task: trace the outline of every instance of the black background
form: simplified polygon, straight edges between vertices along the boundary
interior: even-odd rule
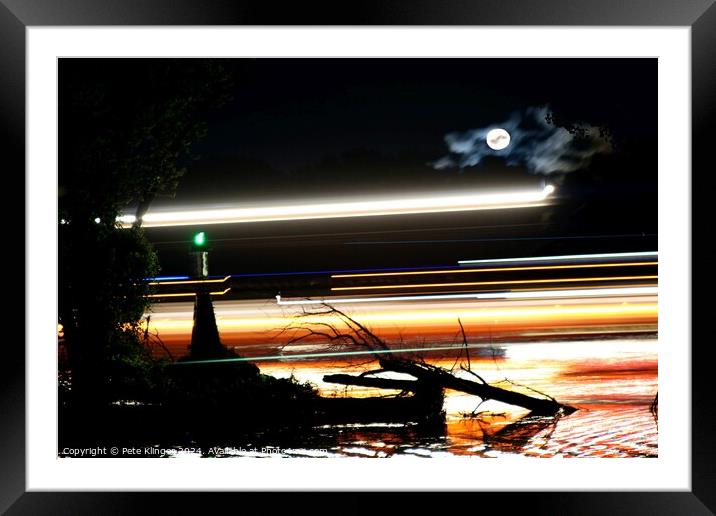
[[[163,24],[465,24],[525,25],[529,24],[692,25],[693,181],[703,186],[694,190],[694,207],[708,207],[709,188],[703,188],[710,174],[716,102],[716,9],[711,1],[641,1],[577,2],[565,0],[535,3],[514,2],[410,2],[353,3],[348,10],[341,4],[289,4],[216,1],[112,1],[84,0],[62,1],[4,0],[0,8],[0,55],[2,70],[2,143],[6,166],[18,179],[24,175],[24,74],[25,29],[26,25]],[[0,509],[12,506],[8,514],[119,514],[153,512],[193,514],[211,507],[213,513],[236,513],[246,499],[264,504],[269,496],[273,507],[265,512],[280,512],[292,502],[292,510],[324,508],[329,504],[316,496],[294,495],[288,500],[265,494],[235,494],[25,493],[24,353],[20,345],[6,346],[0,383],[3,421],[0,427],[3,450],[0,481]],[[693,340],[692,457],[692,491],[679,493],[501,493],[461,495],[453,493],[433,497],[433,502],[454,504],[453,508],[496,508],[547,514],[713,514],[716,500],[712,487],[716,482],[713,433],[714,423],[708,337],[703,334]],[[692,277],[705,274],[708,236],[705,225],[712,219],[704,209],[699,216],[693,215],[692,250],[694,258]],[[346,507],[345,513],[356,513],[382,506],[380,496],[352,494],[336,496],[334,502]],[[694,330],[704,332],[708,304],[694,304]],[[402,498],[403,508],[424,503],[424,495]]]

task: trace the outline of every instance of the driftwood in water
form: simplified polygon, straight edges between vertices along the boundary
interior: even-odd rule
[[[551,397],[539,398],[489,385],[476,374],[472,373],[479,382],[457,377],[451,371],[422,362],[399,358],[387,358],[384,354],[391,351],[388,345],[364,325],[329,304],[323,304],[324,310],[303,313],[300,317],[330,316],[339,318],[347,327],[343,332],[330,322],[319,321],[308,322],[304,325],[289,327],[282,331],[293,329],[299,333],[291,338],[289,343],[295,343],[311,337],[322,337],[335,346],[348,346],[369,351],[377,359],[382,371],[391,371],[410,375],[417,380],[393,380],[373,377],[369,378],[365,373],[358,377],[347,375],[329,375],[323,379],[330,382],[330,378],[341,380],[333,383],[407,390],[418,393],[446,389],[451,389],[475,395],[485,400],[494,400],[528,409],[535,415],[571,414],[577,409],[561,404]],[[463,335],[463,341],[467,348],[467,342],[462,324],[458,318]]]
[[[577,409],[561,404],[552,398],[538,398],[517,392],[496,387],[483,381],[481,383],[463,378],[457,377],[450,372],[439,367],[408,360],[382,359],[380,363],[383,369],[408,374],[415,377],[420,381],[431,383],[442,387],[475,395],[485,400],[495,400],[508,404],[522,407],[536,414],[555,414],[561,411],[566,414],[570,414]]]
[[[344,374],[333,374],[331,375],[326,375],[322,378],[325,382],[346,385],[350,385],[388,389],[394,389],[406,391],[417,392],[420,388],[420,382],[413,380],[401,380],[361,376],[355,376]]]
[[[383,359],[379,361],[383,371],[391,371],[408,374],[418,379],[416,380],[398,380],[365,376],[354,376],[343,374],[328,375],[323,378],[326,382],[349,385],[405,390],[416,392],[424,389],[435,388],[451,389],[475,395],[484,400],[490,399],[525,408],[535,414],[546,415],[556,414],[561,411],[566,414],[574,412],[574,408],[561,404],[553,399],[538,398],[486,384],[458,377],[447,371],[438,367],[407,360]]]

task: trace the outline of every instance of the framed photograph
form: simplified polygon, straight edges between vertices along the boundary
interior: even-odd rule
[[[362,491],[461,491],[500,507],[506,494],[521,510],[583,514],[712,514],[716,503],[709,489],[714,459],[707,347],[693,336],[691,297],[694,171],[705,167],[708,129],[714,126],[716,11],[711,2],[603,5],[550,3],[535,11],[516,5],[462,4],[362,7],[349,15],[330,10],[185,2],[168,10],[158,2],[112,9],[101,2],[0,2],[4,126],[11,166],[26,177],[26,350],[10,349],[2,400],[4,453],[1,508],[10,514],[111,513],[139,512],[153,496],[172,514],[199,510],[213,491],[239,497],[257,491],[338,491],[357,498]],[[172,496],[178,491],[197,491],[191,498]]]

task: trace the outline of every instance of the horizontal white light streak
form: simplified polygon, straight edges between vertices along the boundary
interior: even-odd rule
[[[283,300],[280,295],[276,295],[277,305],[309,305],[382,302],[389,301],[412,301],[435,300],[464,299],[532,299],[555,298],[574,298],[615,296],[658,295],[658,287],[625,287],[623,288],[601,288],[587,289],[553,290],[521,292],[505,292],[431,295],[395,296],[348,298],[325,298],[317,300],[307,299]]]
[[[406,353],[432,351],[458,351],[466,348],[485,348],[484,344],[468,344],[467,346],[460,344],[459,346],[453,345],[426,347],[386,349],[347,351],[284,354],[252,357],[246,357],[185,361],[178,361],[171,364],[173,366],[208,363],[239,362],[269,361],[305,359],[316,358],[373,355]]]
[[[196,296],[196,292],[191,292],[189,293],[177,293],[159,294],[155,294],[147,295],[144,297],[153,298],[176,297],[189,297]],[[230,291],[232,287],[230,287],[222,291],[209,292],[209,294],[214,295],[224,295]]]
[[[628,262],[624,263],[602,263],[571,265],[551,265],[520,267],[481,268],[477,269],[452,269],[421,271],[370,273],[340,274],[333,274],[330,278],[382,277],[389,276],[424,275],[447,274],[458,274],[480,272],[504,272],[536,270],[571,269],[590,268],[594,268],[638,266],[645,266],[656,265],[656,262]]]
[[[142,223],[144,227],[160,227],[215,224],[281,221],[411,214],[451,212],[543,206],[554,191],[553,185],[548,185],[541,189],[518,190],[506,192],[484,193],[422,197],[413,197],[384,200],[369,200],[247,208],[213,209],[148,213],[143,216]],[[117,220],[126,228],[136,221],[135,215],[122,215]]]
[[[628,252],[626,253],[610,253],[554,256],[532,257],[514,258],[492,259],[466,260],[461,260],[457,262],[462,265],[504,263],[538,262],[549,261],[584,260],[599,259],[616,259],[639,258],[658,258],[658,252]]]

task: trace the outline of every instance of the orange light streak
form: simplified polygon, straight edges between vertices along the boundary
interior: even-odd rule
[[[204,280],[188,280],[166,281],[159,281],[149,282],[148,285],[178,285],[193,284],[216,283],[220,283],[224,282],[232,276],[228,275],[222,279]]]
[[[146,295],[145,297],[153,298],[168,297],[188,297],[197,295],[193,292],[191,293],[180,293],[160,294],[156,294]],[[231,286],[223,291],[209,292],[209,294],[214,295],[223,295],[230,291]]]
[[[393,327],[410,324],[410,328],[455,325],[458,317],[466,324],[471,322],[476,323],[494,322],[516,324],[520,323],[528,325],[535,322],[546,325],[576,321],[604,322],[614,319],[637,319],[656,320],[658,313],[657,303],[600,304],[567,306],[558,305],[550,306],[533,306],[509,308],[491,308],[485,309],[392,311],[355,314],[355,319],[364,324],[379,327]],[[291,316],[276,316],[235,318],[218,316],[217,321],[221,331],[274,331],[295,325],[306,326],[317,323],[327,323],[340,328],[343,324],[343,320],[335,316],[315,316],[303,317],[298,320]],[[167,332],[189,332],[194,322],[189,316],[184,320],[164,319],[152,319],[151,324],[155,330]]]
[[[568,269],[614,267],[658,265],[658,262],[630,262],[628,263],[614,263],[592,264],[567,265],[551,266],[508,267],[494,268],[470,269],[454,269],[430,271],[395,272],[377,273],[341,274],[335,274],[330,277],[335,278],[375,277],[390,276],[419,275],[485,272],[520,271],[535,270]]]
[[[332,287],[331,291],[351,291],[362,290],[385,289],[406,289],[421,288],[444,287],[471,286],[492,285],[554,283],[561,282],[586,282],[609,281],[658,279],[657,275],[650,276],[628,276],[608,277],[551,279],[529,280],[492,281],[480,282],[439,283],[427,284],[397,285],[362,286],[346,287]]]

